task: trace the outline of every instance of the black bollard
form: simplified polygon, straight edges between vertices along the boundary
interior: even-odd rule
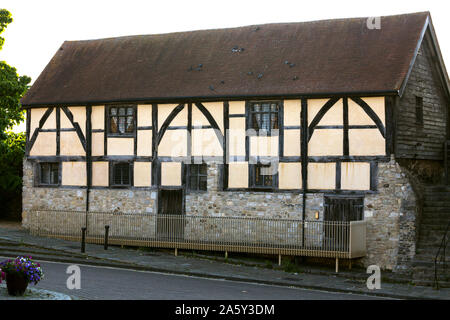
[[[108,246],[108,239],[109,229],[109,225],[105,225],[105,233],[104,246],[104,250],[107,250]]]
[[[82,232],[81,247],[81,253],[85,253],[85,247],[86,231],[86,227],[82,227]]]

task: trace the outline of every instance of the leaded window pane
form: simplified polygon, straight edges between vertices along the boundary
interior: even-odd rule
[[[132,133],[134,130],[133,118],[132,116],[128,116],[127,119],[127,123],[126,132],[128,133]]]
[[[265,103],[261,104],[257,103],[250,106],[250,111],[251,127],[256,130],[263,130],[268,133],[270,133],[272,129],[279,129],[278,121],[279,117],[278,116],[279,109],[278,104],[274,103]]]
[[[125,131],[125,118],[123,117],[119,117],[119,131],[120,133],[124,133]]]
[[[110,132],[113,133],[117,133],[118,131],[118,118],[116,117],[111,117],[110,124]]]
[[[271,128],[274,129],[278,129],[278,113],[272,113],[271,116]]]
[[[110,124],[109,133],[118,134],[132,134],[136,129],[134,124],[135,122],[135,113],[133,107],[110,107],[110,111],[109,116],[110,117],[109,124]]]
[[[268,131],[270,130],[270,113],[263,113],[262,116],[261,123],[260,127],[265,130]]]

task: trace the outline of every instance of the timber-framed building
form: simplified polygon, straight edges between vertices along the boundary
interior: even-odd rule
[[[23,224],[31,229],[36,220],[30,219],[32,212],[50,210],[94,212],[121,212],[154,216],[168,214],[204,217],[248,217],[313,221],[365,221],[366,250],[361,263],[399,271],[412,270],[419,238],[419,229],[426,207],[426,193],[435,190],[444,196],[449,189],[442,187],[446,170],[444,144],[449,138],[449,81],[429,12],[381,17],[379,28],[370,28],[366,18],[261,25],[235,28],[64,42],[21,102],[27,113],[27,147],[24,161]],[[447,221],[448,215],[438,216]]]

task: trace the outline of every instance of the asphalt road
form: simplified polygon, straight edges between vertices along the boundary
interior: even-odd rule
[[[258,300],[351,300],[382,299],[371,296],[341,293],[336,293],[278,286],[263,285],[225,280],[207,279],[203,278],[115,268],[79,265],[81,273],[81,289],[68,289],[66,284],[70,274],[66,273],[69,263],[40,262],[46,276],[36,287],[68,294],[81,299],[96,299],[141,300],[145,299],[178,300],[243,300],[247,299]]]

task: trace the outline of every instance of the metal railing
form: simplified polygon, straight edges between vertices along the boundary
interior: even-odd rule
[[[353,258],[366,256],[366,221],[343,222],[321,221],[305,221],[293,219],[275,219],[271,218],[171,215],[162,215],[133,213],[91,212],[69,211],[30,211],[27,216],[27,225],[33,235],[52,237],[75,241],[79,241],[82,235],[81,228],[86,227],[86,243],[104,244],[105,226],[109,226],[108,231],[108,244],[165,248],[184,249],[288,255],[310,256],[336,258]]]
[[[439,261],[441,265],[443,273],[446,274],[446,253],[447,239],[448,231],[450,227],[450,221],[449,221],[446,228],[444,235],[442,239],[434,260],[434,282],[433,286],[437,289],[439,289],[438,268]]]

